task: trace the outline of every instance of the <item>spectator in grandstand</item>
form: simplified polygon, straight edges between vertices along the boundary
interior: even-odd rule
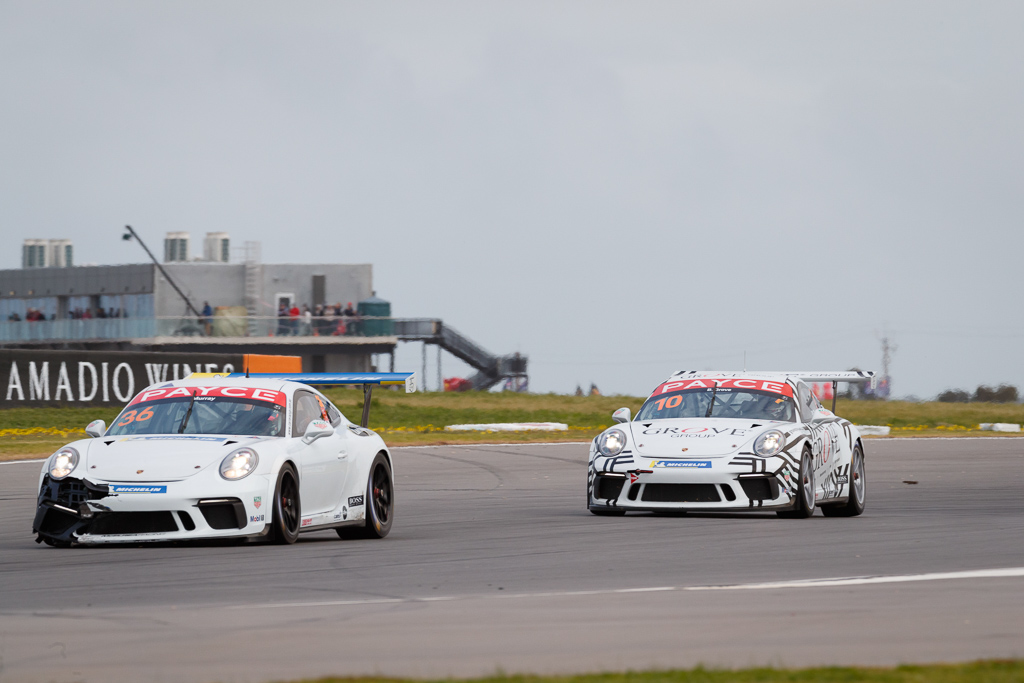
[[[212,322],[213,310],[208,301],[204,301],[204,305],[201,314],[200,322],[204,326],[205,336],[211,336],[212,332]]]
[[[308,305],[304,304],[302,307],[301,316],[301,334],[304,336],[308,336],[312,335],[312,327],[313,317]]]
[[[283,299],[279,304],[278,313],[277,311],[278,322],[276,335],[281,336],[288,336],[289,332],[288,325],[288,314],[289,316],[287,305]]]

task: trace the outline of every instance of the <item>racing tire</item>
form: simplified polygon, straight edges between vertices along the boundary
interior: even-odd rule
[[[298,477],[292,465],[286,463],[279,471],[275,488],[270,535],[271,542],[278,544],[294,544],[298,538],[301,521],[301,506]]]
[[[863,452],[859,442],[854,448],[851,458],[850,473],[850,489],[848,502],[843,505],[820,507],[825,517],[848,517],[859,516],[865,510],[866,489],[865,466]]]
[[[372,539],[381,539],[387,536],[393,524],[395,503],[394,498],[394,480],[388,460],[383,453],[378,453],[371,464],[365,496],[365,519],[363,525],[336,528],[337,535],[343,539],[365,538]]]
[[[799,483],[797,499],[794,509],[790,510],[778,511],[777,516],[785,518],[808,518],[813,516],[816,507],[815,492],[815,477],[812,456],[810,449],[805,447],[802,454],[798,481]]]

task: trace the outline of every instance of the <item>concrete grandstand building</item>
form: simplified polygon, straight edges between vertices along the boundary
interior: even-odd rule
[[[390,303],[375,297],[371,264],[268,264],[261,261],[259,243],[245,242],[243,262],[230,263],[230,241],[227,233],[210,233],[204,242],[203,257],[192,260],[189,233],[168,233],[164,246],[164,263],[72,266],[70,256],[59,266],[39,266],[40,256],[20,269],[0,270],[0,348],[290,355],[301,357],[305,372],[359,372],[394,369],[394,352],[398,341],[423,343],[424,377],[426,373],[426,345],[438,347],[438,389],[441,384],[441,350],[447,351],[477,370],[465,383],[473,389],[486,389],[506,379],[517,389],[525,389],[527,358],[521,354],[493,355],[437,318],[391,318]],[[331,305],[332,310],[324,316],[294,319],[277,315],[281,307]],[[346,309],[351,302],[356,313],[337,315],[333,310],[335,303]],[[33,248],[44,240],[26,240],[26,254],[30,241]],[[59,245],[70,255],[71,244]]]

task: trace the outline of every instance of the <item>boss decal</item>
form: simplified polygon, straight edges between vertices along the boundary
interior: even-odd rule
[[[353,507],[362,506],[364,503],[364,497],[362,495],[358,496],[348,497],[348,506]]]

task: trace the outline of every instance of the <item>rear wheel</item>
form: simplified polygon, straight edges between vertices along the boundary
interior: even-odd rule
[[[365,507],[365,520],[363,525],[337,528],[336,532],[342,539],[359,538],[383,538],[387,536],[393,523],[394,513],[394,486],[392,472],[386,457],[383,453],[378,453],[371,464],[364,501]]]
[[[859,442],[854,448],[851,458],[849,487],[850,487],[848,502],[844,505],[822,507],[823,514],[827,517],[847,517],[858,516],[863,513],[865,507],[866,493],[866,486],[864,456]]]
[[[279,472],[276,485],[273,506],[273,515],[270,533],[271,540],[275,543],[282,544],[294,544],[299,534],[301,511],[298,479],[294,469],[290,464],[285,464]]]
[[[777,516],[787,518],[808,518],[813,516],[816,507],[815,494],[815,479],[811,452],[809,448],[805,448],[802,454],[799,474],[796,507],[792,510],[778,511]]]

